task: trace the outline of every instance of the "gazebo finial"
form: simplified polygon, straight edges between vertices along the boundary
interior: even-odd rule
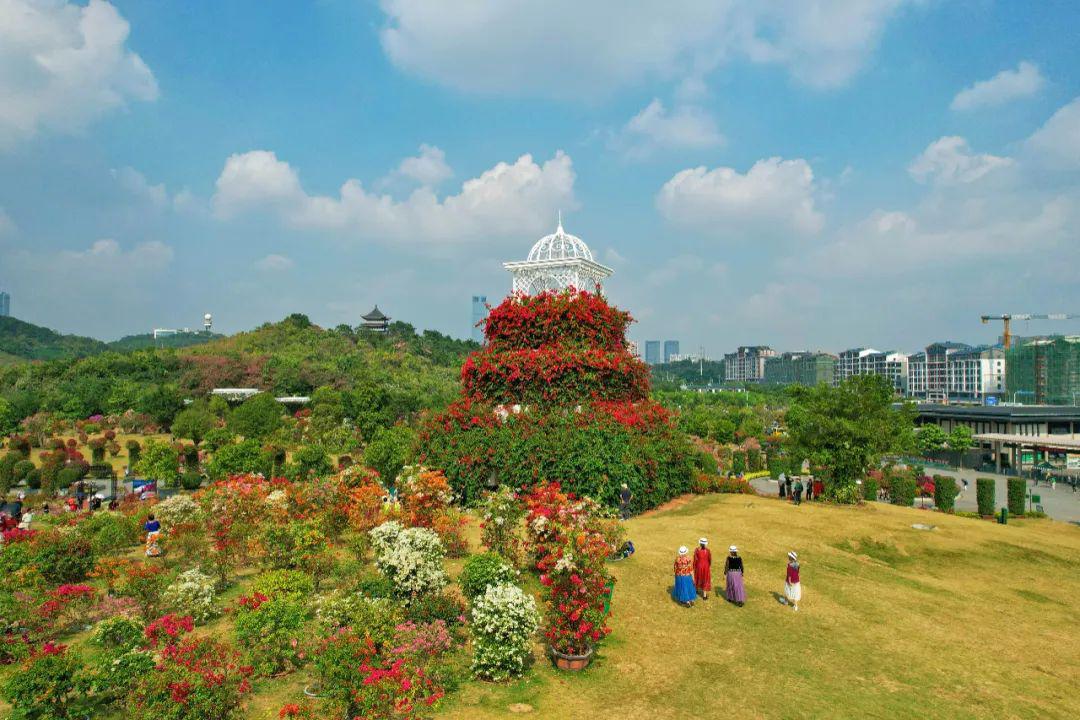
[[[558,212],[558,221],[557,234],[564,234],[561,217],[561,208]]]

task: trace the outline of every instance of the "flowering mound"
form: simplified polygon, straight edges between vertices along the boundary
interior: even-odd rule
[[[616,505],[621,484],[626,483],[634,494],[633,509],[650,508],[690,489],[690,449],[669,413],[649,398],[649,368],[630,354],[624,335],[631,320],[629,314],[608,304],[600,294],[572,290],[511,296],[491,311],[485,325],[486,345],[467,359],[462,368],[463,396],[445,412],[429,418],[420,435],[421,463],[442,470],[463,500],[474,501],[494,482],[521,488],[555,480],[579,495],[587,495],[609,505]]]

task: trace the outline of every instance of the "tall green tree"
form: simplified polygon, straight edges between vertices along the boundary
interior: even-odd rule
[[[963,468],[963,454],[974,447],[974,434],[971,428],[967,426],[957,425],[953,429],[949,435],[947,441],[949,449],[958,453],[958,462],[960,467]]]
[[[191,439],[196,446],[200,444],[208,432],[217,426],[217,418],[203,406],[191,406],[177,414],[172,423],[172,432],[175,437]]]
[[[387,486],[392,485],[403,467],[409,460],[413,453],[416,440],[416,433],[407,426],[399,424],[391,427],[380,429],[364,451],[364,463],[378,472]]]
[[[172,444],[149,439],[141,451],[139,460],[135,463],[134,472],[148,479],[156,480],[164,486],[175,486],[180,481],[178,452]]]
[[[858,498],[857,482],[887,454],[908,450],[912,441],[913,408],[907,403],[894,408],[893,387],[885,378],[874,375],[852,376],[835,388],[823,384],[812,387],[795,386],[791,390],[792,403],[786,418],[789,435],[789,453],[795,457],[807,458],[825,480],[826,496],[841,502],[856,502]]]
[[[941,427],[935,424],[925,425],[918,429],[915,436],[916,446],[921,454],[926,455],[942,450],[945,446],[948,439],[947,435]]]
[[[248,439],[264,439],[271,435],[281,426],[284,412],[284,406],[268,393],[259,393],[246,400],[232,412],[229,418],[229,426],[236,433]]]

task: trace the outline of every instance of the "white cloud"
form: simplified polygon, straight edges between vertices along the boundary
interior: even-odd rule
[[[1009,158],[985,154],[972,154],[965,138],[954,136],[947,136],[934,141],[909,166],[908,170],[912,177],[919,182],[931,182],[943,185],[959,184],[972,182],[999,168],[1008,167],[1013,161]]]
[[[714,119],[703,109],[690,105],[679,105],[669,112],[658,99],[654,99],[611,138],[611,146],[622,152],[630,159],[639,160],[647,158],[658,151],[699,150],[719,146],[725,139],[717,129]]]
[[[1025,142],[1025,149],[1035,156],[1039,163],[1048,167],[1060,169],[1080,169],[1080,96],[1054,113],[1050,119]]]
[[[1041,74],[1037,66],[1027,61],[1021,61],[1015,70],[1004,70],[987,80],[979,81],[959,92],[954,98],[950,106],[952,110],[965,111],[997,106],[1036,94],[1045,84],[1045,79]]]
[[[91,0],[85,7],[58,0],[3,0],[0,4],[0,150],[45,130],[69,133],[80,131],[95,119],[111,110],[125,106],[128,100],[155,100],[159,94],[154,75],[139,56],[124,47],[130,27],[114,6],[103,0]]]
[[[16,226],[14,222],[10,217],[2,206],[0,206],[0,237],[10,234],[14,234],[16,230]]]
[[[303,189],[296,171],[270,151],[253,151],[228,157],[217,183],[212,207],[220,218],[232,217],[256,209],[272,208],[287,224],[298,228],[334,232],[357,238],[421,243],[430,242],[452,243],[513,237],[547,228],[558,209],[576,208],[573,190],[575,175],[570,157],[560,151],[540,165],[528,153],[512,164],[501,162],[478,176],[464,182],[458,194],[439,198],[431,188],[421,186],[403,200],[367,191],[357,179],[346,180],[338,197],[310,195]]]
[[[782,65],[801,82],[814,87],[834,87],[846,83],[872,53],[885,26],[905,0],[836,0],[810,2],[801,0],[686,0],[674,3],[651,0],[643,2],[552,0],[536,3],[477,0],[466,3],[434,3],[423,0],[381,0],[387,22],[380,35],[384,51],[399,68],[458,89],[473,92],[548,96],[590,101],[619,89],[655,80],[683,81],[680,92],[700,93],[703,78],[720,65],[737,58]]]
[[[257,269],[269,272],[281,272],[289,270],[294,267],[295,263],[291,258],[278,254],[269,254],[255,263]]]
[[[453,176],[453,171],[445,160],[445,153],[440,149],[423,143],[419,149],[419,155],[402,159],[396,170],[391,174],[391,178],[408,180],[425,187],[434,187]]]
[[[653,287],[661,287],[677,281],[685,281],[692,277],[698,278],[710,277],[714,280],[723,278],[727,273],[727,267],[722,263],[708,263],[699,256],[691,254],[685,254],[672,257],[646,274],[645,283]]]
[[[110,171],[123,189],[135,196],[146,199],[156,208],[160,209],[165,207],[168,203],[168,195],[164,184],[152,184],[138,171],[130,167],[124,167]]]
[[[59,261],[69,263],[72,269],[77,269],[81,272],[99,271],[108,266],[115,266],[118,271],[146,272],[160,270],[167,266],[173,258],[173,249],[159,241],[151,241],[137,244],[129,251],[123,251],[119,243],[112,239],[101,239],[92,243],[88,249],[79,251],[66,250],[59,253]]]
[[[669,222],[728,241],[733,244],[754,241],[762,237],[788,234],[811,235],[820,231],[825,220],[815,205],[815,187],[812,169],[804,159],[787,160],[771,158],[757,161],[744,175],[727,166],[709,170],[704,167],[683,170],[671,178],[661,189],[656,198],[657,208]]]

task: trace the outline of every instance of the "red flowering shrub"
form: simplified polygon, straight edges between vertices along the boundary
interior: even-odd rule
[[[44,622],[55,631],[60,631],[74,622],[84,618],[93,605],[97,592],[93,587],[83,584],[65,584],[59,586],[48,593],[45,600],[38,606],[38,613]]]
[[[162,644],[175,644],[176,639],[187,633],[193,632],[194,626],[192,616],[179,616],[169,613],[149,623],[144,629],[144,633],[149,645],[155,648]]]
[[[174,643],[168,644],[160,651],[158,662],[153,671],[135,679],[131,687],[126,710],[127,716],[142,720],[202,720],[206,718],[227,719],[237,716],[242,696],[251,690],[250,677],[253,669],[240,664],[240,654],[229,646],[210,638],[184,637]]]
[[[413,527],[432,527],[439,516],[445,514],[450,506],[453,496],[449,482],[442,472],[421,467],[410,466],[403,469],[398,481],[399,496],[406,525]]]
[[[528,509],[527,526],[541,583],[547,590],[544,635],[553,648],[563,654],[582,655],[610,632],[604,605],[612,580],[605,567],[605,559],[614,551],[596,524],[597,506],[587,499],[579,499],[562,491],[558,484],[553,483],[536,487],[525,501]]]
[[[0,536],[2,536],[2,544],[6,546],[17,543],[31,541],[38,532],[35,530],[27,530],[16,527],[2,532]]]
[[[463,397],[444,412],[427,418],[419,437],[421,463],[443,471],[460,500],[474,503],[493,481],[513,487],[527,487],[555,480],[611,506],[617,504],[620,485],[625,482],[634,494],[634,510],[654,506],[690,489],[690,447],[669,413],[649,399],[649,368],[628,353],[624,335],[631,316],[609,305],[600,294],[571,290],[511,297],[492,310],[485,325],[487,345],[467,359],[462,369]]]

